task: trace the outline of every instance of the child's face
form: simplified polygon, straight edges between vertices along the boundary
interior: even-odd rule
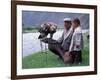
[[[78,24],[76,22],[72,22],[72,27],[74,28],[78,27]]]

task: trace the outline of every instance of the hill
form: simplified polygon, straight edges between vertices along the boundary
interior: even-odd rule
[[[63,24],[63,19],[67,17],[70,17],[71,19],[76,18],[76,17],[80,19],[82,28],[85,29],[89,29],[89,14],[75,13],[69,13],[55,12],[47,12],[33,11],[22,11],[22,22],[23,28],[35,28],[40,27],[40,25],[44,22],[48,22],[48,21],[56,23],[58,25],[60,25],[58,26],[62,28]]]

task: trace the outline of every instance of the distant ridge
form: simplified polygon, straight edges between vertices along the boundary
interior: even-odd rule
[[[78,18],[80,19],[82,28],[85,29],[89,29],[89,14],[75,13],[69,13],[55,12],[47,12],[33,11],[22,11],[22,22],[23,28],[34,28],[38,27],[44,22],[48,22],[48,21],[56,23],[59,27],[63,27],[63,19],[67,17],[73,18],[72,19],[77,17]]]

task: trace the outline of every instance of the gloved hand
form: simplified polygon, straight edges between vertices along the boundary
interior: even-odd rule
[[[59,44],[57,41],[50,38],[47,38],[40,40],[45,43],[52,44]]]

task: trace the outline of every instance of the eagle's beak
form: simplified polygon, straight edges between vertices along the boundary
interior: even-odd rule
[[[43,36],[39,35],[38,39],[41,39],[42,37]]]

